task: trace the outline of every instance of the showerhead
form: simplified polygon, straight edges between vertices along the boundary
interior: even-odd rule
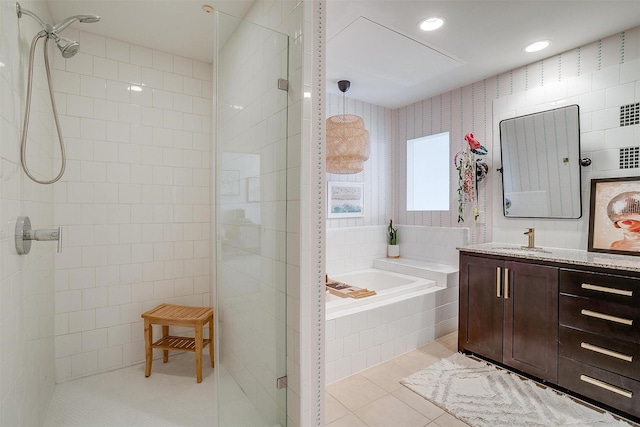
[[[30,16],[36,20],[41,25],[43,29],[42,35],[52,39],[55,41],[64,58],[72,58],[78,51],[79,47],[79,43],[61,36],[58,34],[67,27],[76,21],[83,23],[94,23],[100,21],[100,17],[97,15],[89,14],[77,15],[70,17],[53,27],[43,21],[36,15],[34,13],[22,8],[18,2],[15,5],[18,18],[21,18],[23,14]]]
[[[78,52],[79,48],[79,42],[75,41],[59,36],[56,32],[51,35],[62,54],[63,58],[67,59],[72,57]]]
[[[85,23],[95,23],[100,21],[101,17],[97,15],[81,15],[81,17],[79,19],[80,22]]]
[[[73,22],[78,21],[82,23],[94,23],[99,22],[101,18],[97,15],[87,14],[79,15],[70,17],[58,24],[53,27],[55,32],[60,32],[73,23]]]

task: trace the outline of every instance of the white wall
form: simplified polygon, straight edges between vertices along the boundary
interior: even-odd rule
[[[414,213],[403,210],[405,187],[402,178],[405,158],[404,141],[409,138],[445,131],[451,132],[451,156],[464,147],[464,135],[471,131],[488,149],[489,179],[479,187],[478,210],[486,212],[486,224],[474,223],[468,206],[465,212],[465,222],[459,225],[471,227],[471,243],[494,241],[524,243],[522,232],[528,227],[536,227],[537,244],[586,250],[588,230],[589,178],[638,175],[638,169],[616,170],[617,147],[640,145],[640,132],[637,125],[624,129],[616,126],[618,106],[640,101],[640,28],[635,28],[528,65],[396,110],[399,126],[394,138],[397,156],[394,171],[398,184],[397,222],[401,224],[457,226],[457,175],[453,169],[451,179],[451,212]],[[583,154],[593,160],[592,166],[583,170],[583,216],[580,220],[506,219],[502,216],[501,202],[502,194],[500,177],[496,169],[500,167],[499,136],[497,125],[500,119],[517,115],[518,111],[548,108],[560,99],[566,99],[568,103],[577,102],[581,108],[581,141]],[[499,112],[494,116],[494,104]]]
[[[67,144],[68,167],[63,180],[55,185],[55,223],[64,227],[63,252],[55,257],[55,351],[57,380],[61,381],[134,364],[144,360],[143,327],[140,314],[162,302],[189,305],[211,305],[210,256],[210,228],[211,202],[210,189],[212,68],[208,64],[85,32],[68,29],[64,36],[80,41],[82,49],[75,57],[55,60],[56,97]]]
[[[383,107],[348,98],[333,94],[327,94],[327,117],[344,113],[346,104],[346,113],[359,115],[364,119],[365,127],[369,132],[370,153],[369,160],[365,161],[363,171],[356,174],[337,174],[327,173],[327,181],[350,182],[364,182],[364,216],[357,218],[335,218],[327,219],[327,228],[335,228],[361,226],[371,226],[387,224],[393,215],[393,207],[392,203],[394,190],[392,182],[392,138],[393,134],[392,117],[393,110]]]
[[[0,8],[0,115],[0,343],[0,425],[7,426],[41,425],[46,407],[52,394],[55,380],[53,353],[54,349],[53,266],[55,242],[34,242],[28,255],[17,255],[14,242],[15,224],[18,216],[28,215],[34,228],[50,228],[53,224],[53,187],[32,183],[20,168],[20,141],[25,103],[29,46],[33,37],[42,28],[29,16],[17,19],[14,1],[1,0]],[[57,176],[59,163],[50,159],[60,157],[56,139],[42,57],[42,43],[39,43],[36,58],[27,158],[30,170],[40,179],[49,179]],[[42,2],[25,1],[20,4],[46,20],[50,17]]]
[[[529,227],[536,227],[536,245],[587,250],[590,207],[590,179],[638,175],[638,168],[619,169],[619,148],[640,146],[640,125],[620,126],[620,107],[640,101],[640,57],[604,68],[564,79],[548,88],[540,87],[497,99],[494,103],[494,164],[499,164],[499,121],[506,118],[557,107],[563,105],[578,104],[580,108],[581,157],[591,158],[592,164],[581,169],[582,199],[582,217],[578,219],[555,220],[549,219],[525,219],[505,218],[502,214],[502,189],[499,179],[493,179],[494,241],[524,244],[526,239],[521,234]],[[614,37],[602,41],[612,50],[618,43]],[[636,36],[640,37],[640,31],[635,31]],[[581,53],[588,52],[588,46]]]

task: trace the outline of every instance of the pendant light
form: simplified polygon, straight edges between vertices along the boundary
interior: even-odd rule
[[[329,117],[326,122],[326,135],[327,151],[326,162],[327,172],[338,174],[353,174],[361,172],[364,167],[364,163],[369,157],[369,133],[364,127],[364,119],[356,115],[346,114],[346,104],[345,93],[350,87],[350,81],[346,80],[342,80],[338,82],[338,88],[343,94],[343,114]]]

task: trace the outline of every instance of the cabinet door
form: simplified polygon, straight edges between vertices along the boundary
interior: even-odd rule
[[[504,302],[505,302],[503,363],[507,365],[545,380],[557,382],[558,323],[558,268],[514,262],[505,262]]]
[[[470,351],[499,362],[502,361],[503,329],[502,269],[504,261],[461,254],[460,258],[459,315],[459,341],[458,346],[460,351]]]

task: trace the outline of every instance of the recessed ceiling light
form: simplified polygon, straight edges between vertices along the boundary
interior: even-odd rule
[[[206,4],[202,6],[203,13],[204,12],[208,14],[209,14],[214,12],[214,8],[211,6]]]
[[[546,48],[550,45],[550,41],[548,40],[542,40],[530,44],[524,47],[523,50],[529,53],[537,52]]]
[[[418,27],[423,31],[433,31],[438,29],[443,26],[445,21],[442,17],[429,17],[419,22]]]

